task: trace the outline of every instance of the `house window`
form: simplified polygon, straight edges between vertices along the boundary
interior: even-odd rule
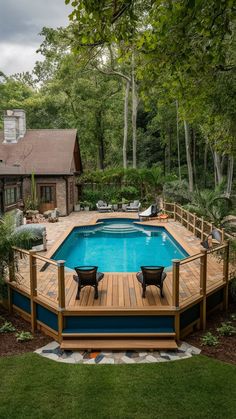
[[[5,205],[11,205],[16,203],[17,201],[17,187],[11,187],[6,189],[5,190]]]
[[[52,203],[50,202],[54,201],[54,188],[51,186],[41,186],[40,189],[40,199],[41,203]]]

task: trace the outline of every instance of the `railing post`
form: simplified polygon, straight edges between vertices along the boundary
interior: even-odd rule
[[[181,205],[181,216],[180,214],[181,218],[181,225],[183,225],[183,209]]]
[[[187,211],[187,230],[189,230],[189,215],[190,215],[189,211]]]
[[[193,216],[193,233],[195,237],[196,235],[196,213],[194,213]]]
[[[29,257],[30,275],[30,285],[31,305],[31,325],[32,333],[34,333],[37,328],[36,313],[36,305],[35,300],[34,300],[37,295],[37,269],[36,256],[36,252],[30,249],[29,253]]]
[[[173,260],[172,261],[172,304],[177,308],[179,308],[179,274],[180,264],[180,260],[176,259],[175,259]]]
[[[200,266],[200,294],[201,294],[203,298],[201,303],[200,318],[201,325],[201,329],[205,330],[206,326],[206,301],[207,281],[207,250],[205,249],[201,249]]]
[[[64,267],[65,261],[63,260],[59,260],[58,262],[57,260],[58,272],[58,330],[59,340],[61,343],[62,339],[62,334],[64,326],[63,313],[63,312],[65,308],[65,280]]]
[[[176,204],[174,201],[174,221],[176,221]]]
[[[229,241],[227,240],[226,244],[224,257],[223,264],[223,280],[225,284],[224,293],[224,300],[223,307],[224,305],[224,310],[227,310],[228,308],[228,299],[229,285],[228,281],[229,273]]]
[[[222,244],[225,240],[225,230],[223,227],[221,230],[222,236],[221,238]]]
[[[204,219],[205,218],[201,217],[201,241],[205,240],[204,239]]]
[[[16,250],[12,249],[12,263],[9,264],[9,283],[14,281],[15,279],[15,251]],[[8,307],[9,313],[12,313],[12,290],[9,284],[8,284],[7,288],[8,292]]]

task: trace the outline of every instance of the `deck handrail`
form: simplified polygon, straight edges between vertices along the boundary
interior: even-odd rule
[[[210,234],[213,229],[215,229],[219,231],[221,235],[221,241],[223,242],[226,238],[229,239],[233,238],[229,234],[225,232],[225,229],[214,226],[214,224],[204,219],[204,217],[199,217],[194,213],[191,212],[184,208],[180,204],[163,201],[163,210],[171,216],[172,215],[175,221],[179,221],[183,225],[197,237],[202,240]],[[200,234],[196,234],[196,232],[199,233]],[[190,220],[191,217],[192,223]]]

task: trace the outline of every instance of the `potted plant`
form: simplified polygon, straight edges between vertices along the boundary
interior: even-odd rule
[[[83,202],[84,209],[85,211],[89,211],[90,207],[90,202],[86,201]]]
[[[112,200],[111,202],[113,209],[113,210],[117,211],[118,209],[118,204],[116,200]]]
[[[81,202],[77,202],[74,206],[74,211],[77,212],[81,211]]]

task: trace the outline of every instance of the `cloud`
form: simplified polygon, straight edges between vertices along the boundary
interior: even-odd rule
[[[0,65],[0,69],[4,74],[9,75],[29,71],[33,69],[35,62],[41,60],[42,56],[36,53],[36,46],[28,45],[23,46],[19,44],[7,43],[1,43],[0,46],[1,50]]]
[[[69,23],[68,16],[70,12],[70,7],[66,6],[63,0],[0,0],[0,47],[1,51],[0,58],[0,70],[8,74],[25,71],[30,71],[33,67],[36,60],[40,59],[39,55],[35,52],[42,40],[39,34],[43,26],[52,27],[66,26]]]

